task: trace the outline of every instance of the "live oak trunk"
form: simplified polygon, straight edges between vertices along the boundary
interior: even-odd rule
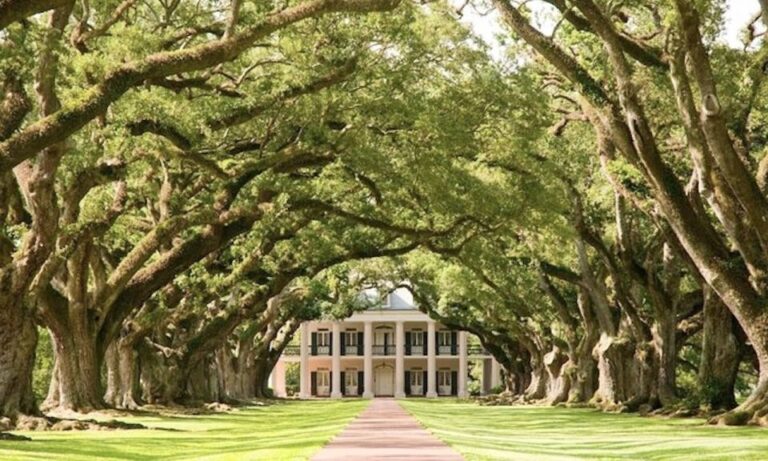
[[[136,353],[130,340],[122,338],[114,342],[107,349],[105,360],[107,371],[107,388],[104,399],[107,404],[113,407],[123,409],[135,409],[139,407],[137,400],[138,383]]]
[[[699,375],[703,404],[713,409],[731,409],[736,407],[734,389],[741,356],[735,328],[738,328],[731,313],[712,290],[705,290],[704,317],[702,335],[702,348]]]
[[[219,400],[224,402],[233,401],[242,401],[252,399],[255,395],[256,372],[254,364],[253,349],[248,345],[250,341],[244,341],[240,345],[235,355],[228,345],[218,349],[215,355],[215,365],[217,380]]]
[[[544,357],[540,350],[537,347],[533,346],[528,348],[530,355],[530,364],[531,368],[530,373],[530,381],[524,392],[524,398],[527,400],[537,400],[545,398],[547,394],[548,377],[544,361]]]
[[[634,358],[634,344],[627,337],[614,337],[603,333],[593,352],[598,368],[598,386],[591,403],[608,410],[617,410],[634,395],[634,388],[636,376]]]
[[[38,412],[32,388],[32,375],[35,359],[35,351],[37,343],[37,331],[33,320],[21,304],[3,303],[0,307],[0,416],[7,416],[13,418],[19,414],[34,414]]]
[[[58,386],[50,392],[45,404],[48,409],[70,410],[84,413],[98,409],[104,408],[103,393],[100,374],[101,368],[101,363],[94,338],[82,332],[64,328],[66,329],[51,329],[56,360],[55,379]]]
[[[675,341],[677,326],[677,322],[674,312],[665,312],[656,318],[652,329],[653,339],[653,349],[655,356],[655,367],[657,370],[656,382],[657,392],[659,400],[662,405],[671,405],[676,399],[676,381],[677,349]]]
[[[572,384],[573,370],[576,366],[569,358],[559,347],[556,346],[544,356],[544,364],[548,375],[547,382],[547,394],[546,398],[549,403],[554,404],[565,402],[568,398]]]

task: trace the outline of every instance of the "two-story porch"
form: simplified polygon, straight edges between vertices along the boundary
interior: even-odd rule
[[[381,396],[424,396],[428,397],[447,396],[467,397],[468,361],[481,359],[490,364],[490,356],[478,347],[468,347],[468,333],[448,329],[408,304],[400,308],[389,306],[357,313],[344,321],[327,321],[307,322],[301,325],[299,347],[286,350],[276,368],[273,382],[277,395],[284,394],[285,363],[298,360],[300,364],[300,398],[358,396],[368,397]],[[494,384],[486,379],[485,389]],[[492,375],[493,371],[489,369],[486,374]],[[498,376],[498,367],[494,369]]]

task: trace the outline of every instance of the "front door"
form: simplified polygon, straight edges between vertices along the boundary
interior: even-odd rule
[[[392,367],[387,365],[383,365],[375,368],[374,379],[374,392],[376,396],[392,396],[394,387],[394,371]]]

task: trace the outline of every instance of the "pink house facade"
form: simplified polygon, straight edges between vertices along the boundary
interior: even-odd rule
[[[357,397],[371,398],[381,396],[401,398],[415,396],[434,398],[440,396],[455,396],[461,398],[468,397],[468,365],[471,360],[482,367],[481,393],[500,384],[499,364],[479,346],[471,346],[468,332],[448,329],[417,309],[408,290],[400,289],[390,294],[382,306],[356,313],[342,321],[323,320],[303,323],[300,330],[298,347],[288,348],[278,362],[272,376],[273,390],[278,397],[286,397],[285,374],[287,363],[300,363],[300,382],[299,399]]]

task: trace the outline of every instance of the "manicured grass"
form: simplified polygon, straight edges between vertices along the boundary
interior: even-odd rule
[[[527,406],[507,407],[480,406],[476,404],[451,400],[419,400],[400,400],[402,405],[433,433],[464,455],[467,460],[534,460],[538,461],[567,460],[768,460],[768,429],[749,427],[714,427],[706,425],[702,419],[666,419],[628,414],[607,414],[593,410]]]
[[[288,402],[261,407],[251,407],[228,413],[187,416],[133,416],[117,419],[144,424],[153,430],[54,432],[17,432],[33,439],[27,442],[0,442],[0,459],[5,460],[162,460],[303,460],[309,458],[365,408],[367,402],[360,400]]]

